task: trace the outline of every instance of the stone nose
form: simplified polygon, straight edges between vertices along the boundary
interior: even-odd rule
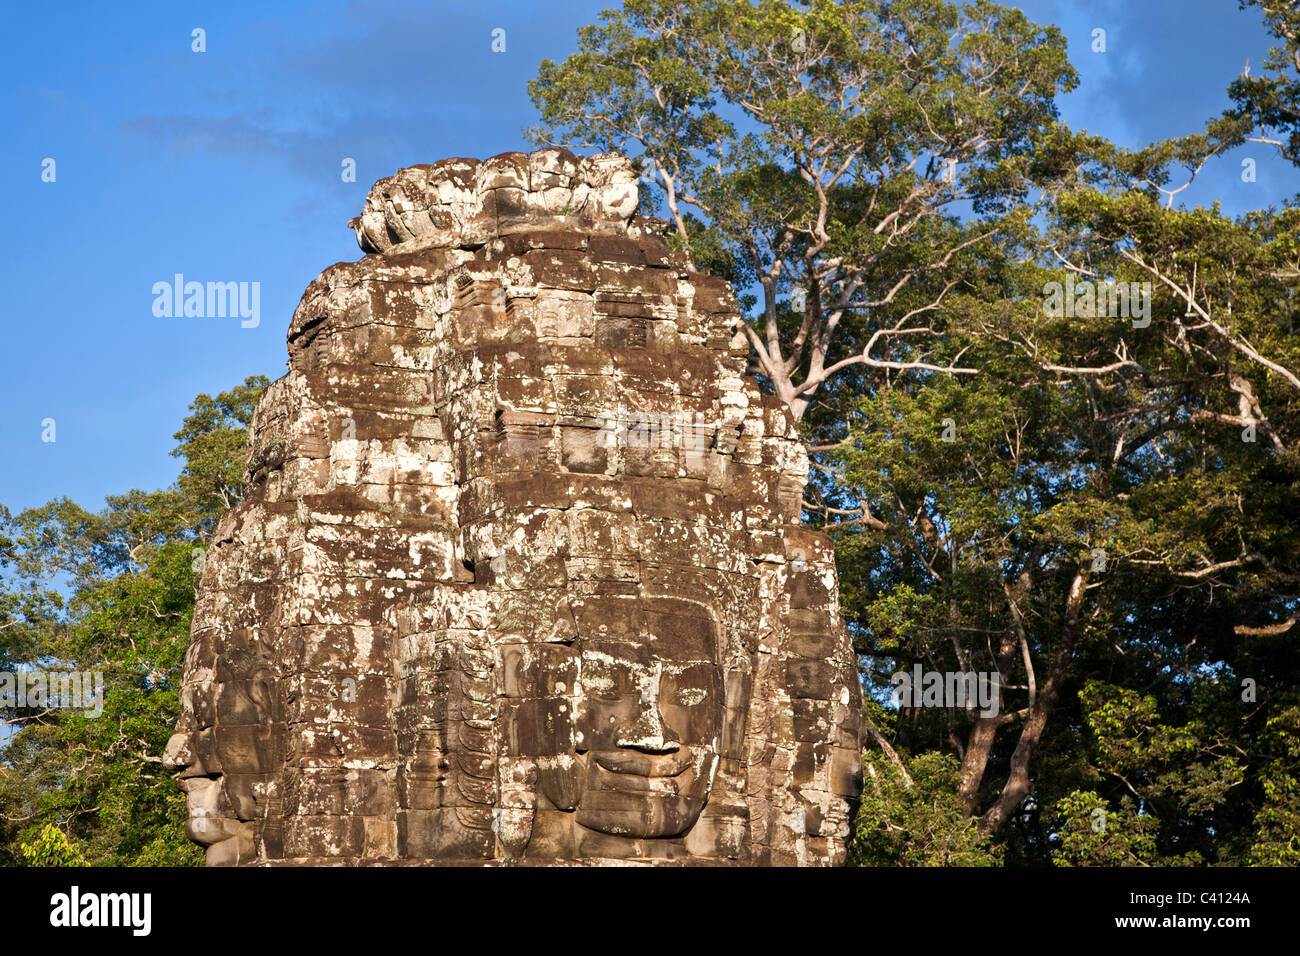
[[[191,746],[191,735],[187,733],[175,733],[169,740],[164,751],[162,759],[164,768],[173,773],[178,771],[185,770],[196,762]]]
[[[649,753],[667,753],[679,750],[681,745],[679,736],[665,723],[659,708],[659,700],[662,665],[656,664],[655,668],[640,681],[640,709],[636,719],[619,727],[615,737],[615,744],[620,747],[640,750]]]
[[[209,777],[220,776],[222,772],[219,761],[213,749],[212,732],[211,728],[193,733],[180,732],[173,734],[165,748],[162,758],[164,768],[177,775],[178,779]]]

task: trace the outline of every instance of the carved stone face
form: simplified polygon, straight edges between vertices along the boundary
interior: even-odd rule
[[[191,674],[215,678],[186,682],[181,689],[182,719],[164,754],[164,764],[175,771],[187,799],[186,837],[205,847],[209,864],[230,864],[253,853],[254,823],[258,818],[256,790],[275,777],[277,745],[278,680],[260,652],[259,642],[246,631],[233,633],[218,657],[210,634],[197,634],[187,654]]]
[[[556,687],[553,694],[538,699],[538,711],[551,719],[535,721],[536,738],[521,741],[524,751],[537,754],[540,792],[558,809],[575,809],[577,825],[606,834],[643,838],[680,836],[696,822],[710,793],[723,734],[725,681],[721,659],[722,645],[716,624],[704,606],[678,598],[592,597],[578,604],[576,637],[560,656],[575,679],[572,687]]]

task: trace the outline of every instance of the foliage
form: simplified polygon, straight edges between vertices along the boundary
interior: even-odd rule
[[[1131,798],[1124,798],[1117,808],[1094,792],[1075,791],[1056,802],[1053,811],[1060,819],[1055,828],[1058,841],[1054,862],[1062,866],[1130,866],[1146,864],[1155,857],[1155,842],[1151,834],[1152,818],[1133,812]]]
[[[934,310],[994,236],[1023,232],[1029,214],[1025,199],[1035,185],[1060,171],[1028,159],[1055,128],[1054,96],[1076,84],[1060,30],[1035,26],[1017,10],[981,0],[961,6],[941,0],[814,0],[796,5],[779,0],[628,0],[578,32],[579,51],[560,64],[544,59],[529,90],[543,123],[528,133],[535,142],[623,151],[638,161],[672,223],[674,243],[698,263],[755,293],[748,300],[758,307],[745,326],[759,372],[798,419],[829,386],[877,382],[893,370],[939,368],[931,347],[944,329]],[[969,204],[984,215],[979,222],[965,221],[956,213]]]
[[[912,783],[908,785],[895,765],[868,752],[864,762],[865,775],[863,800],[856,818],[854,838],[850,846],[851,863],[866,866],[1000,866],[1002,853],[976,826],[955,794],[958,764],[953,756],[930,751],[913,758],[907,767]]]
[[[81,851],[74,846],[63,832],[51,824],[47,824],[32,842],[21,844],[21,852],[28,865],[36,867],[84,867],[88,865]]]

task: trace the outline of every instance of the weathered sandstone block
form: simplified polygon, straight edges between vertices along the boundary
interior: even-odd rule
[[[861,686],[840,609],[830,542],[799,524],[808,460],[788,413],[744,374],[747,346],[728,284],[690,271],[651,221],[636,217],[637,179],[627,159],[544,150],[407,168],[375,185],[353,226],[366,257],[330,267],[308,287],[289,327],[289,371],[264,394],[251,429],[244,500],[223,517],[211,543],[186,660],[181,721],[165,756],[188,793],[190,837],[208,847],[208,863],[566,863],[839,864],[860,779]]]

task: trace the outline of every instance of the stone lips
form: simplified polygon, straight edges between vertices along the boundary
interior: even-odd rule
[[[543,151],[406,169],[374,186],[356,228],[366,258],[330,267],[308,287],[289,327],[290,371],[265,393],[251,426],[245,499],[220,520],[202,579],[183,682],[181,719],[165,758],[188,792],[191,837],[208,846],[208,863],[573,863],[838,864],[860,781],[861,699],[854,656],[841,617],[830,541],[799,525],[808,461],[788,412],[743,374],[749,350],[728,284],[692,271],[635,212],[635,174],[626,158]],[[651,421],[705,423],[702,440],[685,442],[670,428],[646,441],[608,427],[622,408]]]

